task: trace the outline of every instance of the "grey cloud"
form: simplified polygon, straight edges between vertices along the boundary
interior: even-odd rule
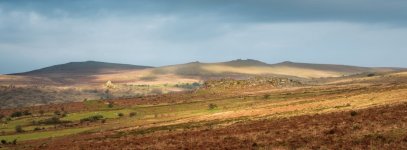
[[[111,15],[128,15],[132,14],[157,15],[167,15],[171,14],[185,16],[191,16],[198,17],[207,15],[218,16],[224,20],[233,22],[238,21],[272,22],[291,21],[339,21],[362,22],[372,22],[398,24],[405,25],[407,16],[407,1],[403,0],[328,0],[231,0],[154,0],[120,1],[98,0],[85,0],[59,1],[45,0],[43,1],[7,1],[0,3],[5,10],[12,10],[17,9],[37,11],[45,15],[56,17],[66,16],[75,17],[83,17]]]
[[[0,1],[0,73],[8,73],[24,71],[66,62],[92,60],[155,66],[182,63],[199,60],[208,62],[219,61],[241,58],[251,58],[258,59],[271,63],[288,60],[304,62],[329,63],[369,66],[397,66],[404,67],[407,62],[403,57],[407,55],[406,46],[404,41],[407,31],[405,24],[407,1],[395,0],[382,1],[378,0],[342,0],[338,1],[322,0],[293,0],[275,1],[267,0],[159,0],[116,1],[88,0],[56,1],[24,1]],[[362,54],[371,54],[368,58]]]

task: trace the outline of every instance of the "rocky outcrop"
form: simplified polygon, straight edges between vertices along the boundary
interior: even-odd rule
[[[228,79],[214,80],[206,81],[203,86],[202,88],[207,89],[218,88],[227,89],[244,88],[248,88],[262,86],[272,87],[279,88],[286,87],[299,86],[303,85],[301,82],[287,78],[267,77],[255,77],[245,80]]]

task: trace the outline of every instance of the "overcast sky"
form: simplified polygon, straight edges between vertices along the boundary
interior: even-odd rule
[[[283,61],[355,65],[362,66],[380,66],[407,67],[407,0],[401,0],[140,0],[124,1],[116,0],[104,1],[100,0],[36,1],[30,1],[0,0],[0,73],[10,73],[21,72],[67,62],[92,60],[109,62],[156,66],[184,63],[192,61],[215,62],[249,58],[271,63],[275,63]]]

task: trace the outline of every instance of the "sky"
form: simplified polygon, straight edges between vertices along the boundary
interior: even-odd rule
[[[270,63],[276,63],[286,61],[378,67],[386,66],[391,67],[407,67],[407,0],[401,0],[128,0],[72,0],[66,1],[44,0],[39,1],[19,0],[0,0],[0,74],[22,72],[62,63],[93,60],[98,61],[153,66],[160,66],[185,63],[194,61],[209,62],[219,62],[237,59],[255,59]]]

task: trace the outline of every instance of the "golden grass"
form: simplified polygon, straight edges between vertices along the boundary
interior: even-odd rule
[[[309,69],[298,68],[290,67],[234,67],[223,65],[206,65],[201,67],[203,69],[210,72],[219,73],[229,73],[227,72],[235,73],[248,74],[255,75],[270,74],[285,75],[301,77],[306,78],[310,78],[331,77],[338,77],[342,75],[342,74],[338,72],[324,71]]]

